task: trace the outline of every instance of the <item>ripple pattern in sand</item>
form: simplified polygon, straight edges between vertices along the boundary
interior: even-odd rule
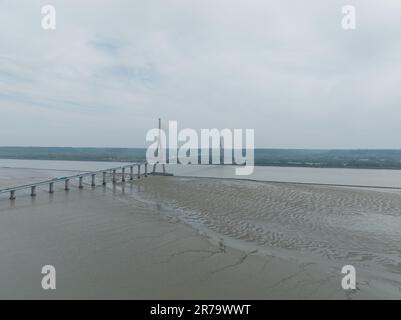
[[[141,195],[168,205],[185,213],[183,218],[190,223],[195,221],[220,234],[260,246],[279,248],[296,252],[317,254],[328,259],[350,263],[377,264],[389,271],[401,273],[401,192],[384,192],[371,190],[340,187],[288,184],[216,179],[180,178],[154,178],[141,181]]]

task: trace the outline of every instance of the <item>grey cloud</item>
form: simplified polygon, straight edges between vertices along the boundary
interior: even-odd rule
[[[58,20],[57,31],[45,32],[40,27],[40,9],[44,1],[9,0],[0,2],[0,109],[2,128],[10,136],[0,135],[0,145],[26,145],[34,141],[36,145],[143,146],[146,131],[156,125],[156,118],[178,120],[181,127],[205,128],[216,127],[255,128],[257,147],[340,148],[401,148],[401,130],[397,120],[401,117],[401,41],[401,13],[399,1],[353,0],[357,10],[357,31],[343,31],[340,26],[343,1],[241,0],[198,1],[192,0],[107,1],[103,0],[55,0]],[[46,129],[54,129],[55,125],[66,126],[71,130],[57,130],[46,136]]]

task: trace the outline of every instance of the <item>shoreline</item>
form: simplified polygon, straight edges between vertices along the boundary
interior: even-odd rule
[[[178,175],[174,175],[175,177],[182,178],[187,178],[210,179],[227,179],[237,181],[260,182],[264,183],[279,184],[301,185],[312,186],[316,186],[339,187],[345,187],[366,189],[384,189],[397,190],[401,190],[401,187],[374,186],[366,185],[333,184],[325,183],[303,182],[290,181],[264,180],[253,179],[241,178],[219,177],[210,177],[194,176],[184,175],[180,176]]]
[[[299,165],[285,164],[281,165],[277,164],[262,164],[255,162],[254,165],[256,167],[279,168],[283,168],[316,169],[333,169],[356,170],[380,170],[401,171],[401,164],[399,167],[387,166],[389,167],[377,166],[323,166]],[[47,158],[39,158],[29,157],[25,158],[9,157],[0,157],[0,160],[4,160],[31,161],[44,161],[67,162],[83,162],[88,163],[92,162],[96,163],[127,163],[145,161],[145,158],[131,159],[107,159],[103,160],[94,158],[83,159],[77,158],[69,159],[65,158],[61,159]],[[189,164],[184,166],[236,166],[231,164],[205,164],[199,163],[197,164]],[[174,165],[168,163],[165,165]],[[8,168],[6,167],[0,167],[1,168]]]

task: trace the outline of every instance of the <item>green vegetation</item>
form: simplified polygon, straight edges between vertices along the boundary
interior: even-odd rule
[[[0,158],[7,159],[20,159],[43,160],[60,160],[83,161],[139,161],[145,159],[146,149],[112,148],[80,148],[58,147],[0,147]]]
[[[255,152],[255,164],[265,166],[319,167],[326,168],[363,168],[386,169],[401,169],[401,150],[318,150],[296,149],[257,149]]]

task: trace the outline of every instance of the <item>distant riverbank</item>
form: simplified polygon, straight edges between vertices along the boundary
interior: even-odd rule
[[[367,149],[355,150],[294,149],[293,149],[255,149],[255,166],[293,167],[314,168],[341,168],[364,169],[401,169],[401,150],[371,150]],[[146,157],[146,148],[81,148],[59,147],[0,147],[0,159],[52,160],[75,161],[127,162],[143,161]]]

